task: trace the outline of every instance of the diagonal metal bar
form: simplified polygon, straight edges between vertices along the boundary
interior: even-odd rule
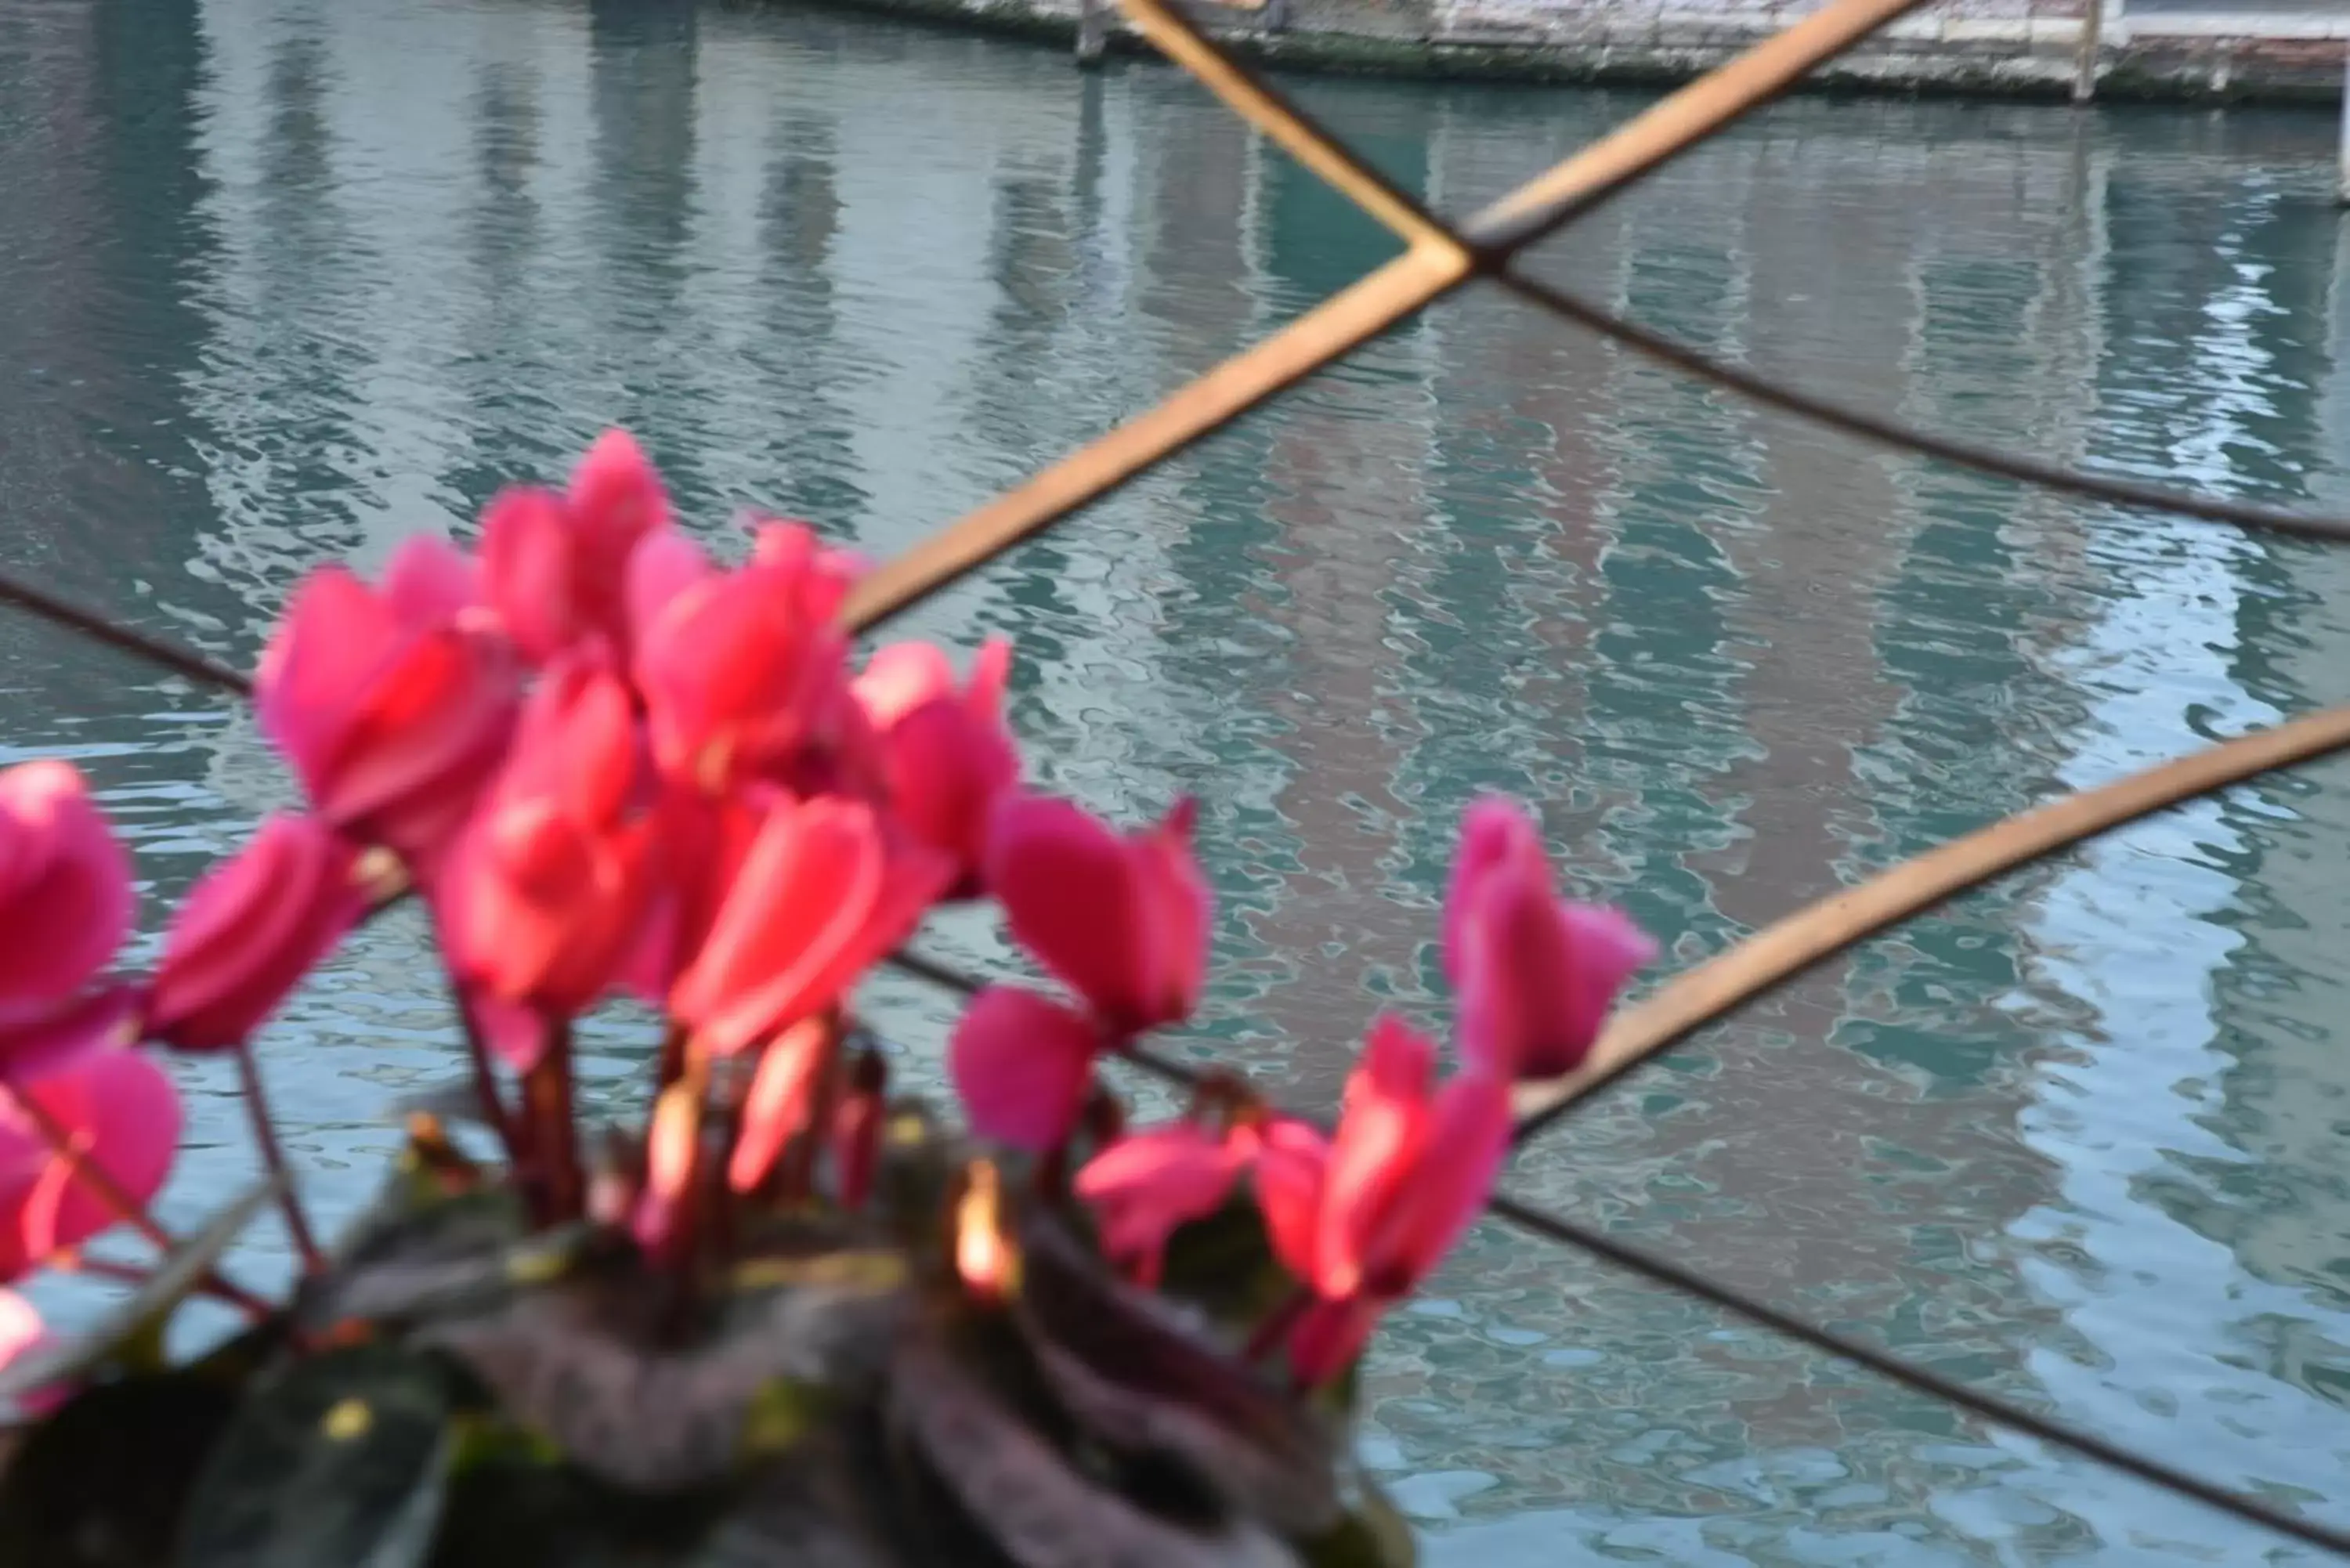
[[[252,682],[244,674],[197,652],[141,632],[38,587],[16,573],[0,573],[0,603],[12,604],[93,641],[129,654],[203,686],[240,696],[251,695]]]
[[[1473,259],[1451,241],[1426,240],[1272,337],[1222,363],[1150,410],[954,522],[863,579],[844,607],[843,619],[865,630],[929,597],[1000,554],[1128,482],[1143,470],[1217,429],[1461,284],[1478,268],[1489,268],[1783,91],[1810,69],[1925,0],[1831,0],[1824,8],[1669,96],[1482,213]]]
[[[1613,1021],[1580,1069],[1561,1077],[1521,1087],[1516,1103],[1519,1137],[1530,1137],[1585,1099],[1688,1035],[1865,939],[1998,875],[2186,800],[2221,789],[2265,772],[2350,749],[2350,706],[2345,704],[2220,743],[2102,786],[2079,791],[1926,852],[1855,887],[1826,896],[1675,979]]]
[[[1292,99],[1275,90],[1248,65],[1163,0],[1121,0],[1125,9],[1143,35],[1244,119],[1256,126],[1326,182],[1407,242],[1469,251],[1469,244],[1416,198],[1355,153]]]
[[[1979,1417],[2203,1503],[2220,1512],[2349,1559],[2350,1532],[2286,1513],[2261,1499],[2240,1493],[2064,1423],[2060,1423],[1763,1303],[1639,1248],[1499,1194],[1489,1206],[1492,1215],[1534,1236],[1576,1248],[1624,1270],[1699,1300],[1915,1391],[1967,1410]]]
[[[1159,404],[950,524],[861,579],[843,607],[843,619],[854,628],[868,629],[913,607],[1016,545],[1128,482],[1147,468],[1215,430],[1405,318],[1470,275],[1469,260],[1455,250],[1415,247],[1316,307],[1284,329],[1188,383]]]
[[[1494,274],[1496,283],[1529,302],[1682,373],[1713,383],[1737,395],[1878,445],[2091,501],[2152,511],[2254,530],[2327,541],[2350,541],[2350,517],[2307,513],[2099,476],[2041,459],[1952,438],[1799,389],[1707,355],[1684,343],[1629,321],[1577,295],[1528,275],[1513,264]]]
[[[2327,516],[2101,477],[2031,457],[1950,438],[1812,394],[1732,365],[1606,311],[1584,297],[1525,273],[1513,255],[1491,271],[1496,281],[1520,297],[1672,368],[1750,399],[1878,444],[2082,498],[2303,537],[2350,541],[2350,517]],[[1389,180],[1204,30],[1162,0],[1123,0],[1142,32],[1237,113],[1263,130],[1301,162],[1409,243],[1452,244],[1477,254],[1506,217],[1491,212],[1459,232]]]
[[[1591,1228],[1498,1192],[1487,1201],[1490,1215],[1539,1239],[1578,1250],[1650,1282],[1685,1294],[1918,1393],[1961,1407],[1978,1417],[2187,1496],[2237,1519],[2350,1557],[2350,1534],[2284,1513],[2259,1499],[2250,1498],[2089,1433],[1982,1392],[1912,1361],[1870,1346],[1755,1299],[1669,1260]],[[979,978],[911,950],[902,950],[886,960],[892,968],[945,989],[970,995],[983,987]],[[1169,1083],[1197,1087],[1202,1075],[1189,1064],[1145,1048],[1129,1046],[1120,1054],[1125,1061]]]

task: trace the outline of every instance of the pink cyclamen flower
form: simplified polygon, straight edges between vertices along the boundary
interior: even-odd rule
[[[500,493],[484,512],[481,557],[485,595],[517,649],[536,664],[585,644],[599,643],[616,656],[626,652],[628,630],[627,582],[630,560],[640,542],[669,525],[670,505],[657,472],[629,434],[615,429],[599,437],[576,468],[567,493],[520,486]]]
[[[316,571],[298,590],[259,665],[255,693],[263,727],[291,762],[317,810],[330,824],[360,842],[385,844],[413,861],[431,861],[460,826],[504,750],[519,695],[518,671],[504,638],[489,633],[464,597],[470,567],[446,541],[419,537],[396,555],[381,587],[371,587],[342,567]]]
[[[785,532],[801,545],[778,545],[736,572],[693,566],[674,540],[650,541],[632,561],[629,599],[636,620],[632,674],[645,703],[655,762],[668,776],[715,793],[751,779],[787,779],[801,750],[827,743],[844,707],[848,639],[836,618],[842,591],[827,558],[804,529]]]
[[[992,638],[979,651],[968,686],[959,691],[944,652],[930,643],[899,643],[879,650],[851,686],[872,733],[889,803],[899,821],[924,841],[957,858],[965,890],[976,890],[993,807],[1018,781],[1020,757],[1001,716],[1012,651],[1008,640]]]
[[[1392,1017],[1375,1023],[1361,1063],[1350,1077],[1338,1129],[1326,1145],[1308,1128],[1287,1123],[1257,1153],[1258,1198],[1276,1255],[1319,1299],[1288,1341],[1293,1368],[1308,1384],[1324,1382],[1353,1360],[1383,1310],[1406,1297],[1439,1264],[1480,1211],[1501,1166],[1511,1129],[1508,1084],[1475,1069],[1434,1085],[1434,1044]]]
[[[1280,1118],[1261,1125],[1241,1122],[1219,1131],[1188,1119],[1129,1134],[1092,1158],[1076,1174],[1074,1189],[1091,1206],[1100,1230],[1102,1249],[1114,1264],[1148,1287],[1159,1284],[1168,1240],[1184,1225],[1216,1213],[1269,1139],[1279,1141],[1291,1137]]]
[[[950,1036],[950,1072],[972,1130],[983,1138],[1038,1153],[1060,1146],[1076,1123],[1091,1080],[1094,1062],[1106,1042],[1097,1021],[1063,1002],[1020,987],[998,985],[983,989],[972,1001]]]
[[[1558,898],[1540,838],[1531,820],[1513,803],[1488,797],[1466,812],[1445,914],[1445,965],[1460,997],[1460,1043],[1465,1060],[1503,1077],[1537,1078],[1556,1076],[1580,1065],[1595,1043],[1616,998],[1635,971],[1656,956],[1657,947],[1622,911]]]
[[[691,1027],[701,1047],[721,1056],[735,1054],[835,1003],[879,960],[908,936],[952,877],[952,865],[934,851],[898,836],[867,804],[827,797],[800,802],[778,795],[768,807],[711,920],[707,936],[670,992],[670,1012]]]
[[[273,1013],[299,981],[348,932],[366,909],[366,895],[354,876],[357,850],[315,816],[279,815],[267,819],[244,850],[213,868],[194,886],[167,935],[161,964],[147,997],[147,1028],[151,1036],[188,1050],[220,1049],[239,1044]]]
[[[129,862],[75,767],[45,759],[0,771],[0,1031],[47,1017],[72,1000],[112,957],[129,933],[134,901]]]
[[[1124,836],[1067,801],[1014,794],[1000,803],[992,822],[986,865],[986,884],[1003,905],[1014,936],[1045,968],[1076,992],[1112,1033],[1130,1033],[1180,1020],[1196,1007],[1204,976],[1211,896],[1190,846],[1197,807],[1190,799],[1179,802],[1161,824]]]
[[[650,891],[653,819],[634,808],[639,769],[639,741],[627,690],[610,671],[585,658],[558,660],[530,696],[506,763],[459,840],[433,892],[452,967],[481,998],[553,1018],[568,1018],[588,1006],[613,983],[639,935]]]
[[[87,1049],[38,1076],[14,1078],[0,1097],[0,1278],[14,1278],[64,1248],[76,1246],[110,1227],[119,1218],[111,1204],[75,1173],[74,1163],[54,1148],[19,1096],[29,1096],[68,1137],[78,1158],[103,1170],[133,1203],[143,1205],[159,1190],[172,1163],[181,1125],[180,1102],[168,1076],[146,1054],[119,1046]]]

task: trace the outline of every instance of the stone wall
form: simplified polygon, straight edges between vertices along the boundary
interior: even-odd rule
[[[1834,88],[2057,97],[2072,92],[2079,68],[2085,9],[2102,5],[2096,79],[2100,97],[2329,101],[2340,97],[2350,36],[2350,0],[1938,0],[1817,73],[1814,85]],[[1241,4],[1196,4],[1194,12],[1262,57],[1284,64],[1337,70],[1635,83],[1677,82],[1708,68],[1813,8],[1819,0],[1245,0]],[[844,4],[1072,36],[1084,0],[844,0]]]

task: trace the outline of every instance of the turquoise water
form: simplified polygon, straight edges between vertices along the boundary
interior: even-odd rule
[[[1390,254],[1380,234],[1168,70],[1131,64],[1081,77],[1056,53],[782,7],[499,0],[12,0],[0,22],[0,559],[151,628],[244,660],[300,571],[468,519],[501,480],[552,472],[605,423],[635,427],[710,524],[756,501],[886,554],[1289,318]],[[1196,791],[1223,914],[1211,1040],[1306,1101],[1327,1099],[1374,1005],[1441,1018],[1428,942],[1451,817],[1482,787],[1534,798],[1577,886],[1627,901],[1685,963],[1835,886],[2049,794],[2345,695],[2350,556],[2064,502],[1861,450],[1698,389],[1499,298],[1453,301],[914,617],[911,628],[961,645],[1008,630],[1023,650],[1014,705],[1041,778],[1124,815]],[[2324,768],[2202,804],[1965,899],[1709,1035],[1523,1155],[1510,1184],[1788,1305],[2180,1463],[2350,1524],[2350,1071],[2338,1046],[2350,774]],[[1712,349],[1945,429],[2137,477],[2350,510],[2350,226],[2328,205],[2334,128],[2326,117],[1807,101],[1785,103],[1544,250],[1556,276]],[[1366,1448],[1449,1564],[2253,1563],[2307,1555],[1974,1424],[1599,1268],[1488,1227],[1381,1344]],[[163,899],[287,791],[244,715],[36,626],[0,619],[5,755],[69,752],[99,777]],[[342,955],[265,1044],[299,1163],[330,1218],[366,1195],[390,1095],[446,1075],[453,1044],[416,929],[390,921]],[[1301,95],[1440,207],[1466,211],[1637,108],[1638,99],[1567,91],[1313,81]],[[200,1214],[250,1170],[226,1075],[198,1064],[174,1218]],[[918,1075],[944,1015],[932,998],[877,999]],[[589,1076],[625,1085],[645,1043],[624,1020],[598,1031]],[[986,929],[954,928],[937,945],[974,964],[1005,957]]]

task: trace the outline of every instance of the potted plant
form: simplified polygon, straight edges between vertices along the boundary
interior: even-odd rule
[[[936,647],[900,643],[856,664],[837,611],[859,567],[798,523],[757,521],[747,561],[722,567],[673,523],[658,475],[618,432],[589,451],[567,490],[512,489],[487,508],[477,555],[432,537],[410,542],[375,582],[328,566],[299,587],[254,680],[260,718],[307,796],[199,881],[171,920],[151,975],[115,968],[134,916],[129,862],[74,769],[44,760],[0,774],[0,1248],[12,1280],[46,1266],[117,1274],[131,1288],[109,1321],[68,1340],[0,1291],[0,1389],[15,1423],[0,1493],[0,1565],[54,1568],[615,1564],[1340,1565],[1409,1562],[1409,1536],[1349,1459],[1352,1367],[1380,1316],[1432,1270],[1482,1203],[1509,1139],[1511,1082],[1573,1065],[1648,944],[1621,916],[1559,899],[1531,821],[1499,800],[1469,812],[1444,919],[1457,1063],[1399,1018],[1376,1020],[1334,1128],[1281,1113],[1233,1075],[1198,1075],[1183,1116],[1138,1129],[1096,1071],[1199,1004],[1211,912],[1187,803],[1132,833],[1025,787],[1003,711],[1011,650],[990,642],[962,679]],[[417,1110],[374,1207],[331,1245],[315,1240],[278,1152],[251,1038],[312,967],[370,915],[407,898],[428,909],[471,1059],[461,1109]],[[856,1012],[856,986],[944,901],[989,900],[1053,987],[976,986],[947,1046],[959,1116],[890,1093],[889,1058]],[[233,1054],[272,1179],[190,1238],[168,1235],[149,1214],[180,1132],[165,1052]],[[651,1009],[642,1116],[585,1126],[571,1075],[573,1021],[616,996]],[[287,1300],[265,1301],[233,1278],[235,1239],[276,1203],[302,1263]],[[166,1351],[174,1309],[200,1293],[243,1312],[244,1327],[190,1358]],[[151,1264],[84,1251],[116,1230],[145,1238]]]

